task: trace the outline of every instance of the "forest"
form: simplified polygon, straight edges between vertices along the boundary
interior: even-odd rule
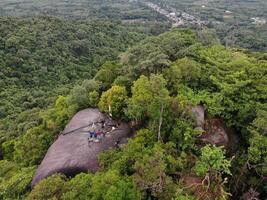
[[[222,38],[226,40],[228,36],[208,28],[171,28],[164,18],[153,12],[139,2],[116,1],[110,0],[104,9],[98,1],[89,1],[93,12],[98,7],[100,12],[94,12],[85,17],[65,16],[70,11],[64,11],[58,2],[58,8],[53,15],[38,15],[31,18],[26,11],[27,3],[16,6],[8,1],[0,2],[0,105],[0,199],[57,200],[89,199],[96,200],[218,200],[224,199],[263,200],[267,197],[267,58],[265,39],[254,35],[248,36],[254,38],[256,42],[250,40],[232,45],[226,45]],[[71,177],[61,174],[55,174],[42,180],[31,189],[31,182],[36,171],[47,151],[73,116],[79,111],[87,108],[98,108],[101,112],[111,114],[116,119],[133,125],[134,136],[124,146],[104,151],[98,158],[100,169],[97,173],[83,172]],[[219,124],[229,131],[230,139],[225,146],[212,142],[203,142],[203,136]],[[203,107],[205,112],[205,130],[199,127],[198,122],[191,111],[197,106]],[[23,13],[17,12],[20,16],[6,16],[6,9],[13,7]],[[174,1],[166,1],[171,6],[175,7]],[[110,16],[104,16],[100,13],[110,13]],[[161,5],[160,1],[152,1]],[[142,6],[142,12],[137,11]],[[141,19],[147,21],[142,24]]]
[[[266,51],[267,37],[267,25],[266,21],[267,13],[266,15],[267,3],[265,0],[236,0],[232,1],[224,0],[210,0],[206,1],[200,0],[152,0],[150,1],[158,4],[165,8],[172,8],[178,11],[184,11],[197,17],[199,17],[203,20],[208,21],[207,27],[211,29],[215,30],[221,41],[223,45],[231,47],[235,47],[235,46],[244,48],[251,49],[258,51]]]
[[[267,51],[267,25],[266,18],[267,2],[264,0],[235,0],[231,1],[227,0],[153,0],[146,1],[138,0],[110,0],[106,1],[100,0],[39,0],[38,2],[33,0],[22,1],[18,0],[4,0],[0,2],[0,16],[11,16],[22,17],[55,16],[69,20],[92,19],[96,19],[121,21],[126,25],[147,33],[158,34],[168,30],[172,24],[163,16],[147,7],[146,2],[154,3],[171,12],[175,11],[176,13],[185,12],[208,22],[206,26],[198,27],[186,25],[182,28],[204,29],[208,29],[217,35],[223,45],[231,47],[240,47],[257,51]]]

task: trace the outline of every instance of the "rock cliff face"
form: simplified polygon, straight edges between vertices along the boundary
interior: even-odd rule
[[[123,142],[127,141],[127,138],[132,136],[130,127],[125,123],[118,123],[115,121],[109,119],[97,109],[85,109],[76,114],[65,128],[63,132],[51,146],[37,170],[37,171],[31,183],[32,187],[38,183],[41,180],[56,173],[62,173],[68,176],[72,176],[81,172],[95,172],[99,169],[98,160],[98,156],[101,152],[114,147]],[[88,129],[87,124],[96,123],[96,128],[108,133],[99,142],[88,142]],[[97,122],[105,122],[106,127],[103,128],[101,123],[97,125]],[[112,129],[112,124],[119,124],[113,131]],[[77,129],[84,126],[86,128]],[[70,133],[69,132],[73,130],[77,130]]]
[[[224,146],[228,153],[233,154],[238,148],[239,139],[236,134],[234,134],[233,130],[229,129],[226,125],[223,119],[219,118],[205,118],[205,111],[203,106],[199,105],[192,108],[192,113],[195,118],[196,124],[196,128],[202,131],[203,133],[199,138],[199,143],[203,145],[206,144],[213,144],[219,146]]]
[[[228,134],[229,130],[227,128],[224,124],[223,120],[219,118],[214,118],[206,120],[205,127],[205,133],[200,136],[201,141],[206,144],[207,143],[214,144],[218,146],[223,146],[227,147],[229,142],[229,138]]]

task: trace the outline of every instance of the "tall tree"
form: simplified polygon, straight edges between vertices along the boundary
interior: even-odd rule
[[[116,86],[114,86],[102,94],[99,102],[98,105],[101,111],[108,113],[116,118],[118,118],[123,117],[124,113],[124,109],[126,106],[126,102],[128,97],[127,94],[125,87],[114,85]]]

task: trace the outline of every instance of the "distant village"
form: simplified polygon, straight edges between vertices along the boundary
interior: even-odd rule
[[[200,18],[192,15],[180,10],[177,10],[171,7],[167,6],[167,8],[165,9],[156,4],[149,2],[144,2],[148,7],[166,17],[171,22],[173,27],[179,27],[187,25],[201,26],[205,26],[209,24],[209,23],[210,22],[201,20]],[[251,17],[252,23],[253,24],[258,25],[262,25],[266,24],[266,19],[257,17],[253,17],[252,19]],[[232,17],[233,13],[231,11],[227,10],[225,12],[224,18],[227,18]],[[215,21],[213,23],[220,23],[222,22]],[[204,8],[207,6],[203,5],[202,4],[202,8]]]
[[[256,17],[254,18],[250,18],[253,20],[252,24],[261,25],[262,25],[266,24],[266,20],[262,18]]]
[[[203,21],[199,18],[182,11],[178,11],[175,9],[171,7],[168,7],[168,10],[166,10],[162,8],[156,4],[150,2],[146,2],[145,4],[152,9],[157,12],[163,15],[169,19],[172,23],[173,28],[174,27],[178,27],[183,26],[189,24],[199,26],[207,25],[208,23],[207,21]]]

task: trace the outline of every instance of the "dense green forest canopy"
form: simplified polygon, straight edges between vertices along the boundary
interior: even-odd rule
[[[267,7],[267,2],[264,0],[235,0],[231,1],[227,0],[209,0],[205,1],[201,0],[151,0],[151,2],[155,3],[162,6],[164,8],[168,8],[170,7],[175,9],[178,11],[183,11],[194,16],[199,17],[203,20],[208,21],[208,27],[216,30],[216,32],[220,39],[222,44],[229,46],[235,46],[257,50],[266,50],[267,38],[267,12],[266,14]]]
[[[266,12],[267,8],[267,2],[264,0],[236,0],[232,1],[226,0],[154,0],[147,1],[135,0],[111,0],[107,1],[99,0],[78,0],[74,1],[70,0],[41,0],[37,1],[31,0],[24,1],[16,0],[5,0],[0,2],[0,16],[13,16],[22,17],[45,16],[55,16],[67,19],[97,19],[120,20],[125,24],[147,32],[151,31],[158,34],[171,28],[171,22],[167,20],[166,16],[154,11],[145,4],[149,2],[157,4],[170,13],[175,11],[179,17],[179,13],[184,12],[208,22],[206,26],[200,28],[209,28],[218,35],[222,44],[232,47],[241,47],[260,51],[267,50],[267,16]],[[193,27],[191,25],[185,27]]]
[[[73,40],[62,45],[59,39],[48,50],[53,51],[52,58],[60,59],[64,52],[68,55],[59,65],[55,65],[54,72],[62,75],[63,79],[53,77],[53,73],[47,75],[53,86],[58,85],[60,93],[46,93],[45,95],[59,96],[52,106],[42,106],[44,99],[31,107],[17,108],[19,114],[12,121],[12,113],[2,119],[1,138],[3,159],[0,163],[1,169],[0,194],[3,199],[27,198],[32,199],[152,199],[211,199],[230,198],[230,194],[235,198],[251,194],[260,198],[266,195],[266,156],[267,152],[266,121],[266,100],[267,96],[266,79],[267,67],[266,54],[250,52],[242,49],[232,49],[219,45],[206,46],[202,44],[195,31],[184,29],[174,29],[158,36],[153,36],[136,43],[145,35],[130,32],[124,33],[121,25],[108,24],[103,31],[102,37],[108,38],[112,32],[104,33],[110,25],[113,31],[117,28],[127,41],[122,43],[121,36],[115,37],[103,48],[96,47],[89,58],[100,58],[95,62],[82,55],[82,49],[73,49]],[[109,112],[108,106],[113,107],[112,112],[114,117],[128,121],[132,120],[142,122],[135,136],[126,146],[103,153],[99,159],[102,170],[95,174],[80,174],[71,179],[62,175],[54,175],[42,181],[30,192],[29,185],[34,172],[55,137],[77,110],[89,107],[98,107],[104,112]],[[198,142],[199,130],[195,129],[195,122],[190,110],[193,105],[203,104],[208,117],[222,117],[243,142],[233,158],[231,154],[226,154],[226,150],[213,145],[199,146]],[[14,88],[31,88],[35,93],[37,89],[54,87],[42,76],[38,67],[25,72],[22,65],[17,65],[20,79],[9,75],[11,68],[5,63],[10,60],[5,59],[1,69],[5,69],[2,90],[4,94],[8,87],[5,82],[10,81]],[[37,62],[39,51],[34,46],[39,40],[34,40],[24,43],[33,56],[24,58],[23,62]],[[2,55],[6,58],[9,54],[20,57],[16,50],[19,46],[9,46],[5,44]],[[75,32],[65,24],[63,33],[55,36],[68,35],[71,39],[78,34],[78,38],[81,31]],[[63,22],[47,18],[37,22],[31,21],[34,25],[42,26],[44,20],[50,26]],[[73,70],[71,78],[68,76],[69,66],[74,65],[78,67],[83,66],[83,62],[87,64],[81,71]],[[134,44],[118,57],[105,49],[113,48],[115,52],[124,50],[129,44]],[[195,190],[187,186],[193,180],[202,182],[201,187]],[[41,82],[35,83],[27,82],[29,73]],[[14,34],[11,27],[3,29],[5,34],[10,36]],[[73,88],[72,79],[82,82]],[[25,28],[25,21],[15,22]],[[58,45],[66,51],[55,51]],[[46,66],[49,59],[38,63]],[[89,26],[81,26],[87,31],[91,30]],[[45,45],[50,41],[44,38]],[[30,37],[22,33],[21,37]],[[32,95],[32,100],[36,101],[36,97]],[[2,104],[4,109],[9,104]],[[163,118],[160,128],[158,124]],[[46,56],[51,54],[40,54]]]
[[[253,24],[252,18],[266,19],[266,2],[262,0],[248,1],[228,1],[150,0],[164,8],[173,8],[202,18],[211,22],[207,27],[175,28],[171,29],[171,24],[163,15],[153,11],[142,1],[113,0],[105,1],[84,0],[74,1],[48,0],[20,2],[16,0],[0,1],[0,199],[59,199],[129,200],[148,199],[170,200],[219,199],[264,199],[267,195],[267,81],[266,24]],[[58,173],[41,181],[33,188],[29,187],[37,167],[41,162],[50,146],[76,112],[89,107],[99,108],[103,113],[111,113],[114,118],[134,124],[134,136],[125,146],[104,152],[99,157],[100,171],[94,174],[88,173],[81,173],[71,178]],[[206,133],[198,126],[192,110],[197,104],[205,108],[206,127],[211,120],[223,121],[226,128],[237,138],[238,144],[234,152],[223,146],[217,146],[212,143],[202,144],[199,138]]]
[[[8,121],[12,119],[18,119],[17,114],[24,111],[28,112],[32,109],[47,107],[54,100],[57,95],[66,94],[67,91],[81,80],[92,78],[101,64],[108,60],[116,59],[119,53],[146,36],[144,34],[133,32],[120,25],[122,24],[100,21],[84,21],[73,23],[54,18],[44,17],[46,18],[29,19],[1,18],[0,34],[1,46],[0,56],[1,60],[0,81],[0,94],[1,98],[0,109],[0,119],[8,117]],[[10,132],[17,134],[17,130],[12,128]],[[10,129],[9,125],[3,129]],[[24,129],[24,124],[20,128]]]

